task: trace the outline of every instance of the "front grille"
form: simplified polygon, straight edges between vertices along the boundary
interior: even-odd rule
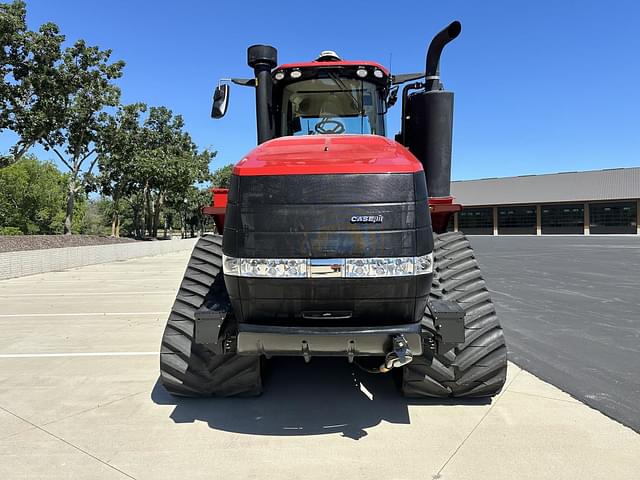
[[[225,254],[234,257],[261,258],[403,257],[423,255],[433,250],[424,172],[412,174],[301,175],[232,177],[227,212],[223,247]],[[375,222],[357,220],[375,217]]]

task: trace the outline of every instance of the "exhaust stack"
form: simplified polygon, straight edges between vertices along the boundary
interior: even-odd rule
[[[445,46],[461,33],[461,22],[454,21],[434,37],[429,46],[426,58],[424,89],[406,96],[405,113],[403,119],[404,143],[423,165],[427,181],[428,193],[430,197],[450,197],[450,191],[454,92],[445,91],[440,79],[439,65],[442,52]]]
[[[461,31],[461,24],[458,20],[451,23],[451,24],[434,36],[430,44],[427,52],[425,69],[426,91],[439,90],[442,85],[440,81],[439,65],[442,52],[445,46],[459,35]]]

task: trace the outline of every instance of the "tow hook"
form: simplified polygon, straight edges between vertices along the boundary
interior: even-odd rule
[[[379,370],[382,374],[388,372],[394,368],[398,368],[410,363],[413,359],[413,352],[408,348],[408,344],[403,334],[392,336],[393,346],[392,351],[387,354],[385,358],[385,362],[379,367]]]

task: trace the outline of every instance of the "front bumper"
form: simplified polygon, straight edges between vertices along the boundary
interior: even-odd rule
[[[414,276],[370,278],[256,278],[225,275],[225,281],[238,323],[245,324],[296,327],[326,327],[395,326],[421,322],[432,281],[432,274]],[[327,317],[317,317],[318,312],[329,313]]]
[[[263,355],[303,356],[306,360],[312,356],[343,356],[351,358],[359,356],[382,356],[392,351],[393,347],[392,337],[403,334],[408,346],[416,356],[422,353],[421,323],[378,327],[302,327],[259,325],[242,323],[238,325],[237,346],[237,353],[247,355]]]

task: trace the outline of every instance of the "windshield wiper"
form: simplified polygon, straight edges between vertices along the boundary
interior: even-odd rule
[[[360,116],[364,116],[364,110],[362,104],[364,102],[359,102],[352,92],[340,78],[334,73],[329,71],[327,72],[329,76],[339,87],[343,91],[349,94],[353,102],[353,105],[358,112]]]

